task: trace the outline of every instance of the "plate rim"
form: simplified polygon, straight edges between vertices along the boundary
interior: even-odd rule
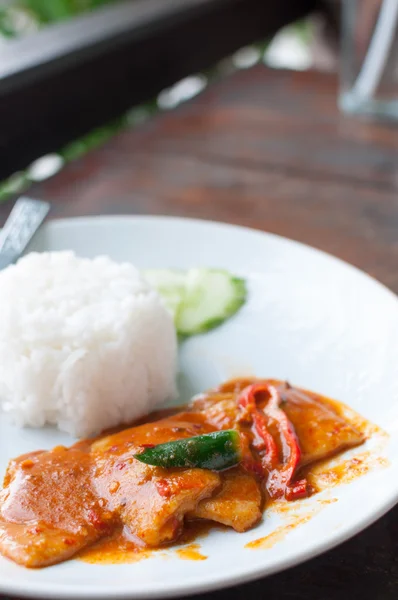
[[[44,222],[41,229],[44,230],[53,226],[70,225],[77,223],[84,225],[94,221],[124,221],[128,220],[133,221],[148,221],[181,222],[179,223],[188,222],[194,225],[206,225],[244,232],[251,234],[273,238],[280,242],[285,243],[305,249],[319,254],[354,271],[361,276],[369,280],[383,289],[398,303],[398,295],[385,284],[372,275],[353,264],[329,252],[301,241],[262,229],[258,228],[241,225],[224,221],[219,221],[211,219],[177,216],[162,214],[121,214],[101,215],[86,215],[71,217],[50,218]]]
[[[67,600],[88,599],[108,600],[112,598],[123,600],[138,599],[170,598],[185,595],[191,595],[229,588],[273,575],[292,567],[297,566],[327,551],[335,548],[364,530],[377,521],[398,503],[398,486],[377,509],[359,522],[345,528],[343,532],[337,531],[330,533],[327,540],[320,540],[300,555],[279,560],[277,566],[258,566],[246,568],[245,572],[225,578],[222,573],[212,577],[210,581],[201,581],[197,578],[176,584],[171,588],[164,588],[164,583],[152,583],[149,591],[141,590],[135,594],[133,589],[122,588],[111,591],[88,584],[71,584],[66,588],[64,583],[59,584],[50,582],[24,582],[3,583],[0,576],[0,594],[17,594],[23,597]],[[384,294],[386,293],[396,302],[398,311],[398,296],[384,284],[368,273],[338,257],[318,248],[284,236],[259,229],[220,221],[158,214],[154,215],[114,214],[70,217],[49,219],[43,226],[44,230],[58,227],[89,226],[96,222],[132,222],[189,223],[203,227],[207,226],[241,232],[258,236],[272,238],[289,245],[301,247],[342,265],[379,288]]]
[[[293,557],[279,561],[278,566],[269,568],[265,567],[256,567],[242,575],[236,575],[226,580],[222,578],[222,574],[210,582],[204,583],[194,583],[188,582],[172,589],[164,589],[164,583],[152,584],[153,589],[149,591],[140,591],[139,595],[123,589],[110,592],[91,586],[83,591],[81,586],[74,584],[65,589],[64,585],[44,583],[29,582],[30,590],[26,591],[26,585],[7,585],[3,587],[0,579],[0,593],[6,593],[17,594],[23,597],[37,599],[42,598],[50,600],[92,600],[96,599],[101,600],[130,600],[141,599],[150,600],[158,598],[172,598],[184,595],[192,596],[197,594],[210,592],[222,589],[227,589],[256,580],[280,573],[292,567],[301,565],[309,560],[335,548],[364,530],[377,521],[398,503],[398,488],[394,498],[390,498],[381,508],[359,524],[353,526],[341,533],[337,532],[326,541],[320,542],[304,553],[298,558]]]

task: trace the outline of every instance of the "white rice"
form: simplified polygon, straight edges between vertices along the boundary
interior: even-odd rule
[[[118,264],[103,256],[92,260],[79,258],[71,252],[32,253],[0,273],[0,404],[18,426],[38,427],[50,423],[75,436],[93,435],[106,428],[129,422],[144,415],[175,394],[175,380],[177,357],[176,334],[172,319],[157,293],[143,280],[135,267],[128,263]]]

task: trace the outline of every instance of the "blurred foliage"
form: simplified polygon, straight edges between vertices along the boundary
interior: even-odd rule
[[[45,24],[59,21],[70,17],[96,8],[107,3],[115,0],[20,0],[19,5],[34,14],[37,19],[40,23]]]
[[[4,7],[0,7],[0,35],[1,35],[7,38],[15,36],[15,29],[13,25],[12,20],[10,17],[10,10]]]
[[[110,3],[118,1],[119,0],[11,0],[7,6],[0,7],[0,35],[10,38],[19,36],[48,24],[59,22]]]

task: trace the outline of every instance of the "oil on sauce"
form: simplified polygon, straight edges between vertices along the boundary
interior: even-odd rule
[[[296,527],[305,523],[311,519],[313,515],[312,514],[308,515],[304,515],[297,519],[291,523],[286,523],[276,528],[273,532],[268,535],[264,537],[259,538],[250,542],[245,545],[245,548],[254,549],[268,549],[272,548],[275,544],[283,540],[290,531],[296,528]]]
[[[378,455],[371,451],[366,451],[354,456],[338,462],[334,461],[328,465],[327,463],[315,465],[308,471],[308,481],[320,491],[339,485],[350,483],[360,477],[378,468],[384,468],[388,466],[389,462],[385,457]]]
[[[198,561],[202,561],[208,558],[200,552],[200,545],[197,539],[202,539],[207,536],[211,529],[225,530],[224,526],[218,526],[208,522],[192,521],[185,525],[183,533],[178,542],[179,546],[175,549],[175,544],[158,548],[144,548],[133,541],[124,536],[122,530],[111,538],[101,540],[92,546],[86,548],[79,553],[78,557],[81,561],[92,564],[125,564],[138,562],[155,555],[159,557],[167,559],[174,555],[183,560]]]
[[[154,550],[145,549],[125,538],[121,532],[112,537],[101,540],[95,544],[84,549],[77,555],[81,561],[92,564],[116,564],[133,563],[150,557]]]
[[[182,560],[192,560],[196,561],[201,560],[206,560],[207,556],[203,555],[200,551],[200,544],[194,543],[175,550],[175,554]]]
[[[375,470],[387,467],[389,462],[385,455],[385,449],[389,439],[388,434],[378,426],[368,421],[356,413],[351,409],[340,403],[333,403],[340,408],[341,414],[366,436],[368,449],[358,452],[358,449],[351,450],[348,455],[345,454],[313,464],[307,469],[306,474],[310,484],[317,490],[321,491],[335,487],[337,485],[342,485],[350,483],[362,476]]]
[[[244,548],[253,549],[270,549],[277,543],[283,540],[291,531],[309,521],[323,509],[327,505],[337,502],[337,498],[321,499],[307,512],[298,514],[295,509],[295,506],[290,503],[282,502],[274,504],[271,508],[271,511],[284,514],[286,521],[275,529],[275,530],[266,536],[254,540],[246,544]]]

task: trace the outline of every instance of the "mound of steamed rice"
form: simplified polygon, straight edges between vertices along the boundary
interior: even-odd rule
[[[135,267],[130,264],[118,264],[103,256],[92,260],[79,258],[71,252],[48,253],[32,253],[0,273],[0,401],[2,409],[20,426],[39,427],[49,423],[77,437],[95,434],[106,428],[129,422],[144,415],[174,395],[177,354],[176,334],[172,319],[157,293],[144,281]]]

